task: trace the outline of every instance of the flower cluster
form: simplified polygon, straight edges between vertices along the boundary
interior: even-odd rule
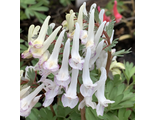
[[[59,26],[54,30],[56,24],[52,23],[48,26],[50,15],[46,18],[41,27],[32,25],[29,27],[28,36],[28,41],[29,45],[28,49],[22,53],[22,58],[31,58],[31,57],[40,59],[35,66],[30,66],[26,68],[26,73],[24,78],[22,71],[20,77],[22,81],[28,81],[27,74],[28,68],[32,69],[40,74],[41,78],[37,83],[38,85],[36,89],[32,91],[31,86],[27,85],[21,87],[20,108],[20,115],[27,117],[30,113],[34,105],[38,102],[42,95],[38,95],[43,89],[45,98],[43,105],[45,107],[49,106],[53,101],[55,96],[60,95],[62,96],[61,99],[63,106],[73,108],[79,103],[78,108],[80,111],[85,105],[96,109],[97,115],[103,115],[104,109],[110,103],[114,103],[114,101],[109,100],[105,98],[104,92],[105,88],[105,84],[107,77],[109,68],[107,71],[106,67],[108,56],[108,52],[104,48],[112,43],[114,30],[113,29],[112,34],[109,38],[106,32],[106,27],[110,23],[106,21],[103,21],[101,11],[99,14],[100,23],[95,23],[95,16],[96,3],[92,4],[88,13],[86,10],[86,3],[84,2],[79,10],[78,17],[72,9],[69,14],[66,14],[66,20],[64,20],[62,24],[64,26]],[[95,82],[93,82],[90,76],[90,72],[95,69],[101,70],[99,79]],[[79,100],[78,93],[78,85],[80,85],[80,93],[83,97],[82,101]],[[91,100],[94,93],[98,100],[98,104],[97,104]],[[46,31],[50,28],[53,32],[48,36]],[[54,74],[54,79],[48,79],[49,74]],[[49,49],[50,45],[55,45],[50,53]],[[82,79],[82,83],[80,83],[79,79],[80,75]],[[84,19],[84,16],[88,18],[88,21]],[[59,51],[63,51],[61,55]]]

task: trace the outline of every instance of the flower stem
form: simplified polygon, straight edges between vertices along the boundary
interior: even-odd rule
[[[84,109],[80,109],[81,115],[81,120],[86,120],[85,115],[85,107],[82,108]],[[84,99],[84,98],[81,93],[78,94],[80,102]]]
[[[50,108],[51,110],[54,117],[56,115],[52,105],[51,103]]]

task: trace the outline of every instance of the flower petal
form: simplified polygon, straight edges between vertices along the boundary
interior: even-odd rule
[[[76,106],[79,100],[79,98],[78,97],[74,98],[70,98],[65,96],[67,95],[62,95],[61,101],[62,101],[64,107],[68,107],[67,106],[71,108],[72,109]]]
[[[103,107],[99,102],[98,105],[96,107],[96,112],[99,117],[99,115],[103,116],[104,109],[104,105]]]

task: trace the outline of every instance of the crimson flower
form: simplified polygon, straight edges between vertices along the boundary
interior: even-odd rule
[[[117,1],[115,0],[114,2],[113,11],[116,22],[117,23],[121,20],[122,16],[118,11],[117,8]]]

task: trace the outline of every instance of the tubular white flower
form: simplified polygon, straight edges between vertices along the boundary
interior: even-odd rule
[[[106,67],[108,54],[105,50],[102,50],[99,57],[96,62],[96,67],[97,65],[96,69],[98,69],[102,67],[106,68],[104,67]]]
[[[55,83],[66,88],[68,85],[70,81],[70,77],[68,69],[68,64],[70,49],[70,40],[69,37],[65,44],[65,47],[63,52],[63,56],[62,65],[57,75],[56,74],[54,80],[55,82]]]
[[[34,58],[40,58],[42,55],[48,48],[51,44],[55,38],[57,34],[61,28],[61,26],[60,26],[58,27],[57,27],[47,39],[43,44],[44,45],[40,48],[36,48],[32,47],[29,52],[31,52]]]
[[[78,96],[76,95],[77,85],[77,79],[79,70],[77,69],[72,69],[72,76],[70,85],[66,92],[62,97],[61,99],[64,107],[68,107],[67,106],[71,108],[71,109],[75,107],[77,104],[79,100]]]
[[[50,55],[49,51],[47,50],[46,50],[39,59],[38,65],[39,63],[40,67],[43,63],[47,61]]]
[[[105,12],[104,8],[103,10],[102,8],[99,14],[99,18],[102,24],[103,20],[103,16]]]
[[[85,14],[87,16],[86,3],[86,2],[83,3],[84,7],[84,11],[83,9],[84,16]]]
[[[95,94],[95,96],[96,96],[98,100],[98,104],[96,108],[97,115],[99,115],[103,116],[104,108],[105,107],[109,106],[108,105],[108,103],[114,103],[114,101],[107,100],[104,95],[105,83],[105,82],[107,78],[105,67],[104,69],[102,66],[101,71],[102,74],[99,81],[101,83],[98,84],[99,88],[98,86],[97,91]]]
[[[29,86],[21,90],[20,91],[20,99],[22,99],[25,94],[26,94],[30,87],[31,86]]]
[[[84,61],[79,54],[79,40],[80,28],[78,23],[74,24],[76,25],[76,27],[73,39],[73,43],[71,53],[71,59],[69,60],[69,64],[73,69],[77,69],[82,70]]]
[[[94,25],[95,27],[94,22],[94,13],[95,9],[92,9],[89,20],[88,33],[88,37],[86,45],[86,48],[91,47],[95,46],[94,45]]]
[[[72,32],[74,28],[74,22],[75,12],[72,11],[74,10],[70,10],[70,13],[68,14],[66,14],[67,26],[69,30],[69,33],[73,33]]]
[[[84,2],[79,9],[79,12],[77,22],[78,22],[80,26],[80,30],[84,29],[83,28],[83,11],[84,11],[86,6],[86,2]]]
[[[29,43],[29,45],[31,45],[36,48],[41,48],[43,45],[47,31],[48,27],[48,23],[50,18],[50,16],[47,16],[47,17],[43,23],[43,24],[40,31],[38,36],[37,39],[32,42],[31,40]]]
[[[46,87],[44,88],[46,92],[45,95],[45,100],[43,104],[44,107],[46,107],[50,105],[53,101],[55,96],[62,93],[61,90],[61,88],[54,83],[56,82],[53,82],[53,81],[49,79],[46,79],[42,82],[44,83]]]
[[[112,34],[110,39],[110,43],[112,43],[114,34],[114,30],[113,28]]]
[[[88,108],[89,106],[92,107],[92,109],[95,109],[96,107],[96,103],[94,102],[92,102],[92,96],[88,96],[84,97],[84,98],[80,103],[78,107],[79,111],[81,109],[86,105]],[[101,75],[99,81],[96,82],[97,86],[96,85],[92,91],[93,94],[97,91],[99,87],[101,87],[102,84],[103,86],[103,81],[107,78],[106,73],[105,67],[104,69],[102,66],[101,71]],[[81,88],[80,89],[81,91]]]
[[[96,3],[93,3],[90,8],[89,15],[92,11],[92,10],[96,8]]]
[[[89,61],[91,57],[91,49],[89,48],[87,48],[87,51],[84,64],[82,76],[83,83],[80,88],[80,91],[81,93],[84,97],[88,96],[92,96],[94,91],[94,88],[98,85],[95,83],[94,85],[93,82],[90,77],[89,66]]]
[[[102,40],[98,45],[96,51],[96,55],[92,58],[90,60],[90,69],[92,66],[95,62],[99,56],[102,50],[104,42],[104,40]]]
[[[94,43],[95,45],[95,49],[96,47],[99,42],[100,37],[102,34],[106,21],[105,21],[101,23],[95,35]]]
[[[86,97],[80,102],[78,106],[78,110],[83,109],[83,108],[86,104],[87,107],[92,107],[92,109],[95,109],[96,107],[96,103],[94,102],[92,102],[92,96],[90,97],[86,96],[88,97]]]
[[[28,33],[28,43],[31,41],[33,41],[36,39],[31,38],[38,34],[38,32],[40,28],[40,26],[36,26],[36,27],[33,25],[32,24],[29,28]],[[29,51],[31,47],[29,44],[27,51],[26,49],[21,55],[22,58],[31,58],[32,56],[32,55]]]
[[[41,91],[44,86],[44,84],[41,84],[41,85],[37,87],[34,91],[24,98],[20,100],[20,115],[23,116],[27,117],[29,115],[32,108],[38,101],[41,96],[42,95],[40,95],[36,97],[37,94]]]
[[[84,30],[81,30],[80,33],[81,44],[86,44],[88,39],[88,31]]]
[[[60,48],[63,38],[65,32],[65,28],[60,34],[57,40],[52,53],[49,58],[43,65],[44,69],[47,69],[52,71],[53,72],[57,71],[59,68],[58,61],[58,57],[60,49]]]

